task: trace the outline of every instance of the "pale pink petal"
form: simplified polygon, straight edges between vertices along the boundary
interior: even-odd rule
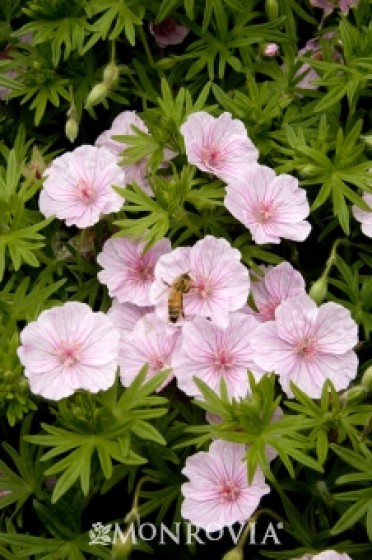
[[[240,121],[232,118],[230,113],[224,113],[216,119],[207,113],[200,111],[191,114],[180,129],[185,141],[186,152],[189,163],[196,165],[199,169],[213,174],[225,181],[229,181],[240,174],[246,166],[257,161],[258,152],[248,136],[244,124]]]
[[[311,228],[310,224],[303,219],[310,213],[305,191],[299,188],[297,179],[289,175],[275,176],[274,171],[265,166],[257,165],[250,165],[236,178],[230,181],[226,189],[225,205],[228,210],[251,231],[252,237],[256,243],[279,243],[282,237],[302,242],[309,235]]]
[[[119,347],[119,332],[108,317],[101,312],[95,313],[85,304],[77,302],[68,302],[62,306],[50,309],[41,313],[37,320],[31,323],[24,328],[20,335],[21,345],[18,349],[18,355],[25,368],[25,375],[29,380],[31,391],[46,398],[59,400],[72,394],[79,389],[85,389],[94,393],[100,390],[105,390],[113,384],[117,367],[117,359]]]
[[[328,302],[321,306],[318,311],[316,331],[313,333],[318,337],[319,343],[319,350],[324,353],[329,352],[333,354],[343,354],[356,345],[358,341],[358,326],[352,318],[349,310],[333,302]]]
[[[257,468],[252,484],[248,485],[246,465],[243,461],[246,446],[223,441],[217,440],[211,444],[208,452],[200,452],[188,458],[183,473],[190,480],[182,485],[181,490],[185,498],[181,510],[182,516],[189,520],[194,524],[207,530],[212,527],[214,531],[237,522],[245,523],[258,506],[263,495],[269,493],[269,488],[265,483],[262,472]]]
[[[119,353],[120,379],[124,386],[129,386],[141,369],[148,364],[148,378],[161,371],[170,368],[172,358],[172,354],[176,351],[180,335],[180,331],[168,329],[166,324],[161,321],[154,312],[145,315],[138,320],[133,330],[124,337],[121,344]],[[173,376],[171,373],[166,380],[157,390],[160,390],[171,381]]]
[[[355,353],[351,350],[342,354],[318,354],[313,361],[309,362],[302,360],[298,360],[291,371],[287,373],[280,373],[279,381],[285,393],[291,398],[293,394],[290,388],[290,380],[311,398],[320,398],[324,382],[328,379],[331,380],[336,390],[339,391],[347,388],[356,375],[358,364],[358,359]]]
[[[47,217],[54,215],[58,218],[65,221],[68,226],[75,225],[80,228],[91,226],[98,222],[102,214],[106,214],[120,210],[124,200],[113,188],[114,185],[121,186],[125,185],[125,175],[122,169],[117,165],[116,158],[104,148],[99,148],[92,146],[84,145],[77,148],[72,152],[64,154],[55,159],[44,174],[46,178],[39,199],[39,209]]]
[[[202,380],[213,390],[219,393],[221,379],[225,381],[229,396],[236,398],[246,396],[249,390],[247,370],[255,370],[255,365],[252,358],[253,353],[250,343],[252,334],[259,324],[253,317],[239,313],[232,313],[230,317],[229,325],[225,329],[218,326],[203,317],[197,317],[193,320],[185,323],[182,330],[182,347],[173,355],[172,364],[179,388],[187,394],[200,397],[200,392],[193,380],[194,376]],[[257,374],[260,378],[261,371]]]
[[[251,287],[252,293],[256,307],[258,308],[259,312],[255,313],[256,319],[264,321],[274,319],[275,310],[284,300],[304,294],[305,294],[305,283],[301,274],[297,271],[288,262],[284,262],[274,267],[260,267],[264,273],[264,277],[258,277],[257,280],[252,282]]]
[[[371,211],[366,211],[362,209],[357,206],[353,206],[352,209],[353,214],[356,220],[360,222],[362,231],[367,237],[372,237],[372,194],[368,193],[364,193],[362,197],[363,199],[368,205],[371,209]]]
[[[137,241],[122,237],[111,238],[105,242],[102,252],[97,257],[97,261],[103,269],[98,274],[99,281],[107,286],[111,297],[116,297],[121,304],[127,302],[141,306],[148,306],[151,304],[150,295],[150,291],[154,278],[154,270],[159,257],[165,254],[171,250],[171,245],[169,239],[163,239],[159,241],[150,249],[145,251],[146,242]]]

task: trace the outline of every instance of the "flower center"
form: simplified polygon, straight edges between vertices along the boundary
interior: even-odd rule
[[[213,292],[213,285],[209,278],[199,277],[192,284],[193,291],[198,294],[200,298],[205,300],[212,296]]]
[[[224,502],[235,502],[239,496],[240,494],[240,489],[236,483],[232,480],[227,480],[221,484],[219,491],[221,497]]]
[[[201,153],[201,160],[204,165],[209,168],[214,168],[217,164],[220,157],[220,151],[215,147],[211,146],[210,148],[206,147],[202,148]]]
[[[310,338],[305,338],[297,342],[295,346],[295,351],[297,356],[308,362],[313,360],[315,355],[317,351],[317,340],[314,338],[308,337]]]
[[[164,369],[165,364],[165,360],[162,357],[158,356],[153,356],[150,361],[150,363],[151,367],[154,372],[158,372]]]
[[[275,214],[275,208],[274,208],[272,203],[260,203],[262,204],[258,205],[254,212],[254,216],[255,218],[258,223],[266,223],[272,219],[272,218]]]
[[[78,184],[78,198],[87,204],[95,203],[94,202],[96,199],[96,194],[94,188],[84,180],[80,180]]]
[[[259,308],[259,313],[263,320],[266,321],[273,320],[275,317],[275,311],[278,306],[280,302],[277,300],[270,300]]]
[[[61,364],[65,367],[71,367],[75,365],[79,360],[80,347],[79,343],[72,343],[62,342],[57,350],[57,356]]]
[[[214,364],[214,369],[221,373],[222,372],[223,373],[227,371],[232,367],[233,363],[232,358],[230,353],[227,349],[223,349],[219,351],[219,352],[215,354],[214,359],[213,366]]]
[[[154,278],[153,270],[153,266],[150,266],[141,262],[138,267],[137,269],[137,273],[141,280],[147,281],[148,280],[153,280]]]

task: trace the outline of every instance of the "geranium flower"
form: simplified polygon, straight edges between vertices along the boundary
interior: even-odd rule
[[[348,554],[344,553],[340,553],[336,551],[332,550],[328,550],[315,555],[309,554],[307,554],[300,558],[293,560],[352,560],[351,558]]]
[[[310,0],[310,4],[314,7],[320,8],[324,10],[324,17],[330,14],[333,10],[338,9],[342,14],[347,15],[350,8],[355,7],[358,3],[359,0]]]
[[[181,515],[193,524],[206,530],[216,531],[226,526],[231,526],[236,522],[245,523],[251,516],[257,508],[263,496],[269,493],[270,489],[266,483],[261,469],[257,469],[251,484],[247,481],[247,466],[243,460],[246,446],[220,440],[216,440],[211,444],[208,452],[199,452],[187,458],[185,467],[181,472],[190,480],[181,485],[181,491],[185,499],[181,508]]]
[[[368,205],[371,209],[371,211],[366,211],[354,205],[352,209],[353,214],[356,220],[360,222],[362,231],[367,237],[372,237],[372,194],[364,193],[362,197],[363,199]]]
[[[39,199],[39,208],[41,213],[48,217],[54,215],[65,222],[67,226],[75,225],[80,228],[91,226],[98,222],[102,214],[106,214],[119,211],[125,200],[113,189],[113,185],[123,186],[125,182],[125,175],[122,169],[117,165],[116,158],[105,149],[87,145],[83,145],[70,152],[56,158],[44,173],[46,177]]]
[[[268,58],[272,58],[276,57],[279,53],[280,52],[280,48],[278,44],[274,43],[269,43],[265,45],[263,51],[263,55]]]
[[[154,279],[154,268],[160,256],[163,255],[171,250],[171,242],[167,239],[163,239],[154,244],[148,251],[144,251],[146,244],[145,242],[122,237],[111,238],[104,243],[102,252],[97,257],[97,262],[104,269],[98,273],[98,278],[101,283],[107,286],[111,297],[116,297],[120,303],[128,302],[140,306],[146,306],[151,304],[149,293],[151,285]]]
[[[189,162],[201,170],[215,175],[227,183],[240,175],[247,165],[258,162],[258,151],[249,138],[244,124],[240,120],[232,119],[231,113],[224,113],[217,119],[205,112],[201,111],[191,114],[179,130],[184,138],[187,157]]]
[[[164,321],[168,321],[168,305],[169,287],[178,276],[187,272],[192,280],[192,285],[188,293],[183,296],[185,318],[199,315],[209,317],[217,325],[224,326],[228,324],[229,312],[238,310],[246,303],[250,286],[248,270],[240,261],[241,255],[237,249],[232,248],[225,239],[221,239],[208,235],[191,247],[179,247],[168,254],[160,257],[155,269],[155,280],[150,289],[151,302],[156,306],[156,311]]]
[[[301,274],[297,271],[288,262],[284,262],[274,267],[260,267],[264,273],[264,277],[258,277],[255,282],[252,278],[251,290],[258,313],[251,311],[255,318],[262,322],[275,319],[275,310],[284,300],[301,295],[306,293],[304,280]]]
[[[154,312],[154,306],[138,306],[127,302],[125,303],[121,303],[116,299],[114,299],[110,308],[107,312],[107,314],[117,329],[124,335],[132,331],[138,320],[146,314]]]
[[[119,164],[123,154],[129,146],[123,142],[111,138],[117,135],[136,135],[133,126],[148,134],[148,128],[135,111],[124,111],[117,116],[112,123],[111,128],[103,132],[96,140],[95,145],[101,147],[108,149],[111,153],[115,155]],[[147,170],[148,158],[144,158],[134,164],[125,165],[126,184],[137,183],[148,195],[153,196],[153,192],[147,179]]]
[[[107,389],[114,383],[117,366],[117,361],[119,346],[119,332],[106,315],[100,312],[94,313],[87,304],[76,302],[69,302],[61,306],[42,312],[36,321],[29,323],[20,334],[21,345],[18,349],[18,354],[21,362],[25,368],[25,375],[29,380],[31,392],[53,400],[58,400],[71,395],[78,389],[85,389],[93,393]]]
[[[303,241],[310,234],[311,226],[305,219],[309,214],[310,209],[306,197],[306,192],[298,186],[298,180],[294,177],[285,174],[277,176],[273,170],[265,166],[253,165],[248,168],[234,180],[227,185],[227,193],[225,199],[225,206],[231,213],[249,229],[255,242],[259,244],[266,243],[279,243],[282,238],[298,241]]]
[[[125,387],[129,386],[144,365],[148,364],[148,378],[163,370],[170,368],[172,355],[176,349],[176,345],[180,336],[180,332],[174,329],[170,329],[159,319],[155,313],[151,313],[145,315],[137,321],[132,331],[125,336],[119,352],[120,380]],[[158,390],[162,389],[174,377],[171,373]]]
[[[231,398],[245,397],[249,391],[249,386],[247,370],[257,369],[252,359],[252,349],[250,345],[250,340],[253,332],[259,324],[253,317],[240,313],[232,313],[230,317],[229,325],[225,328],[220,327],[203,317],[196,317],[191,321],[184,323],[182,330],[182,345],[180,351],[175,354],[172,360],[172,365],[179,388],[189,395],[194,396],[200,396],[199,390],[195,384],[193,378],[195,376],[201,379],[214,391],[219,393],[220,383],[223,378],[226,383],[228,393]],[[260,374],[264,373],[258,370]]]
[[[313,398],[320,398],[323,384],[329,378],[337,390],[345,389],[356,375],[358,362],[356,354],[352,350],[358,340],[356,323],[352,320],[349,310],[331,301],[318,307],[309,296],[303,295],[283,302],[275,311],[275,321],[270,321],[260,324],[252,334],[251,345],[254,350],[253,359],[264,371],[274,371],[278,374],[281,386],[289,398],[293,396],[290,386],[290,381],[294,382],[299,388]]]
[[[329,46],[329,43],[332,48],[331,57],[333,62],[342,62],[343,60],[342,56],[334,46],[331,40],[335,38],[335,32],[326,32],[321,36],[312,38],[306,42],[305,46],[298,51],[298,56],[302,56],[309,52],[311,55],[311,59],[316,60],[323,60],[323,55],[321,43],[322,40],[326,40]],[[296,84],[296,88],[301,89],[311,89],[315,90],[319,88],[318,84],[314,83],[319,77],[317,71],[311,67],[308,63],[304,63],[295,74],[295,77],[302,76],[301,80]]]
[[[190,30],[184,26],[180,25],[171,17],[166,17],[163,21],[156,25],[153,21],[149,22],[149,29],[150,33],[154,36],[156,43],[160,48],[164,48],[170,45],[177,45],[183,42],[183,41],[188,34]]]

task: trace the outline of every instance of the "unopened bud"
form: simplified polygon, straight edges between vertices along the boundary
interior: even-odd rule
[[[114,62],[110,62],[105,68],[103,74],[103,83],[109,88],[112,86],[114,82],[118,79],[119,75],[119,68]]]
[[[263,55],[268,58],[273,58],[277,56],[278,55],[280,50],[279,46],[275,43],[269,43],[265,45],[263,51]]]
[[[100,82],[92,89],[88,95],[85,106],[87,109],[91,108],[100,103],[106,98],[109,90],[108,86],[103,82]]]
[[[22,172],[26,179],[40,179],[42,176],[46,167],[45,161],[41,152],[35,145],[32,150],[31,158],[29,162],[23,167]]]
[[[301,176],[304,177],[312,177],[318,174],[319,172],[319,168],[316,166],[312,164],[305,164],[298,170]]]
[[[312,298],[315,303],[319,305],[321,303],[322,303],[326,296],[328,287],[327,283],[327,279],[326,276],[321,276],[320,278],[313,283],[311,287],[309,292],[309,296]]]
[[[270,21],[277,19],[279,14],[279,10],[278,1],[276,0],[266,0],[265,5],[265,11],[267,16]]]
[[[222,560],[243,560],[243,553],[240,547],[235,547],[229,551],[224,555]]]
[[[367,392],[372,392],[372,366],[371,364],[364,372],[361,381],[361,385],[365,388]]]
[[[366,396],[367,393],[366,388],[360,385],[359,386],[355,386],[351,388],[343,393],[341,398],[344,403],[353,403],[355,404],[360,402],[364,400]]]
[[[78,123],[75,118],[70,117],[66,122],[65,129],[65,134],[71,143],[74,143],[77,137],[79,130],[79,128]]]

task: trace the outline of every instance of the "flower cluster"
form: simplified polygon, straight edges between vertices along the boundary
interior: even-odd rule
[[[202,398],[195,376],[219,394],[223,379],[230,400],[249,396],[248,370],[258,380],[268,372],[275,373],[284,392],[292,398],[291,381],[313,398],[319,398],[325,381],[330,378],[337,390],[345,389],[357,373],[357,358],[353,348],[357,342],[357,327],[348,310],[335,303],[327,303],[318,307],[306,293],[304,278],[287,262],[250,272],[241,260],[241,253],[225,239],[208,235],[193,244],[172,249],[169,239],[159,240],[148,250],[144,241],[121,237],[107,239],[97,257],[99,281],[106,286],[114,302],[107,314],[95,313],[85,304],[73,302],[44,312],[23,330],[18,352],[33,392],[46,398],[59,400],[81,389],[96,392],[112,386],[117,368],[122,386],[129,386],[143,366],[147,365],[148,378],[163,370],[170,371],[160,390],[173,380],[187,396]],[[310,233],[308,201],[296,178],[288,174],[278,175],[268,167],[258,164],[258,152],[249,137],[243,123],[225,112],[217,119],[203,111],[190,115],[181,128],[188,161],[204,172],[214,175],[226,184],[225,206],[235,218],[248,228],[255,243],[278,243],[283,239],[304,241]],[[147,134],[147,127],[134,112],[126,111],[115,119],[110,129],[101,134],[94,146],[82,146],[55,159],[45,174],[46,178],[40,197],[40,209],[46,216],[55,215],[69,224],[84,228],[98,223],[102,214],[119,211],[123,202],[112,186],[136,182],[145,192],[153,194],[147,179],[147,160],[123,167],[120,157],[128,147],[115,136],[134,134],[133,126]],[[181,487],[185,498],[181,512],[196,525],[206,528],[212,521],[216,528],[246,521],[269,489],[259,468],[252,482],[248,484],[244,459],[247,446],[215,440],[207,452],[200,452],[188,458],[183,474],[190,480]],[[275,451],[268,449],[268,459],[274,459]]]
[[[48,217],[55,215],[59,220],[64,220],[67,226],[76,226],[80,229],[95,225],[104,215],[119,211],[125,200],[114,190],[114,186],[124,187],[128,184],[135,183],[145,192],[152,197],[153,193],[147,178],[148,168],[148,158],[144,158],[136,163],[123,166],[121,160],[129,145],[117,140],[116,136],[129,135],[135,135],[134,127],[143,132],[148,133],[146,125],[134,111],[124,111],[115,118],[110,129],[106,130],[96,139],[95,146],[83,145],[54,159],[49,168],[45,169],[43,189],[40,194],[39,207],[41,213]],[[168,160],[176,155],[170,149],[164,149],[164,156]]]
[[[231,118],[230,113],[224,113],[217,119],[204,112],[197,112],[190,115],[180,129],[184,139],[188,161],[202,170],[215,175],[227,184],[225,202],[226,208],[249,229],[255,242],[259,244],[266,243],[279,243],[282,238],[303,241],[310,234],[311,226],[305,219],[310,211],[305,191],[299,188],[297,179],[289,175],[276,176],[273,170],[257,163],[258,152],[250,139],[242,122]]]

